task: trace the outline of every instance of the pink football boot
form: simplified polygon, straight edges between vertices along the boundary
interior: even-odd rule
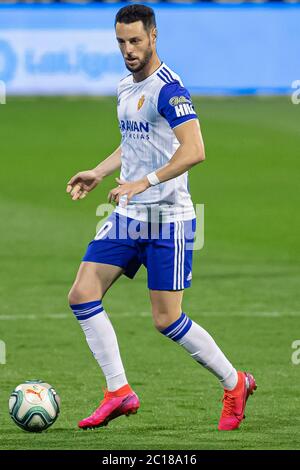
[[[132,390],[129,385],[126,385],[114,392],[105,391],[104,397],[99,406],[92,415],[84,419],[78,423],[79,428],[84,429],[91,429],[107,425],[108,422],[122,415],[128,416],[131,414],[135,414],[140,406],[140,403],[137,395]]]
[[[245,417],[244,413],[248,397],[253,394],[257,387],[254,377],[250,373],[238,371],[238,382],[235,388],[230,391],[225,389],[224,392],[223,403],[223,407],[219,424],[218,429],[224,431],[230,431],[239,428],[241,422]]]

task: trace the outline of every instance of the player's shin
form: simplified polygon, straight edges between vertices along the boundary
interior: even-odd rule
[[[78,320],[85,334],[87,342],[106,379],[108,391],[112,392],[119,389],[128,383],[120,355],[116,334],[107,314],[104,310],[101,301],[99,300],[70,306],[74,314]]]
[[[182,313],[180,318],[160,332],[176,342],[189,352],[192,358],[214,374],[220,381],[223,387],[229,390],[234,389],[237,383],[238,378],[236,369],[232,365],[225,356],[208,332],[199,325],[193,321],[184,313]]]

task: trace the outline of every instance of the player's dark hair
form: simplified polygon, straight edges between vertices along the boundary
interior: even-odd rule
[[[156,23],[155,14],[152,8],[144,5],[138,4],[133,4],[121,8],[117,13],[115,20],[115,27],[117,22],[122,23],[128,24],[139,21],[143,21],[142,22],[146,31],[149,31],[152,27],[156,27]]]

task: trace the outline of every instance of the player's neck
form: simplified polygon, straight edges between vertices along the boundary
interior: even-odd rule
[[[139,82],[144,80],[154,73],[160,66],[162,62],[161,61],[156,53],[154,53],[151,59],[147,65],[139,72],[135,73],[133,73],[133,76],[134,82]]]

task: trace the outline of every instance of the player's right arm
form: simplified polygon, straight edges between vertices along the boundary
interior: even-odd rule
[[[121,166],[121,146],[119,146],[114,152],[98,165],[93,169],[85,171],[80,172],[75,175],[71,178],[67,184],[67,193],[70,193],[72,200],[82,199],[101,182],[103,178],[111,174]]]

